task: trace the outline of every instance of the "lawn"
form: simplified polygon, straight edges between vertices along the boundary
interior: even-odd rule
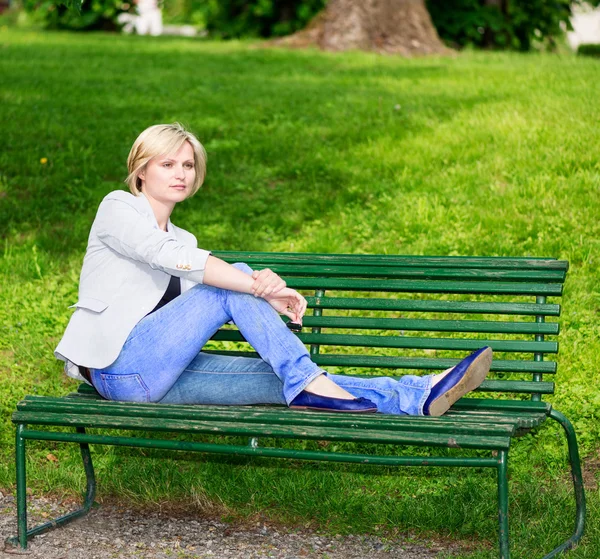
[[[324,54],[313,51],[269,50],[255,44],[89,34],[19,32],[3,29],[0,35],[0,226],[1,246],[0,315],[0,489],[13,490],[11,411],[24,394],[64,394],[74,388],[52,356],[76,300],[79,270],[96,207],[105,194],[124,185],[126,156],[137,133],[153,123],[179,121],[188,125],[205,144],[209,157],[207,181],[198,195],[177,209],[172,221],[196,233],[202,247],[212,249],[450,255],[550,256],[569,260],[571,267],[565,292],[555,406],[573,421],[583,448],[588,486],[589,522],[584,542],[568,557],[596,559],[600,554],[600,500],[597,489],[600,440],[598,370],[600,347],[600,202],[599,123],[600,65],[597,60],[544,54],[464,53],[451,58],[402,59],[364,54]],[[313,524],[338,533],[399,531],[472,542],[459,557],[483,559],[496,556],[496,518],[493,474],[475,475],[470,472],[352,467],[163,455],[159,452],[96,448],[100,498],[121,497],[144,506],[185,506],[229,519],[261,516],[293,525]],[[572,505],[561,434],[551,425],[534,437],[525,437],[511,450],[511,526],[515,556],[539,556],[565,537],[572,524]],[[33,443],[29,448],[29,484],[34,491],[76,496],[83,482],[75,449]]]

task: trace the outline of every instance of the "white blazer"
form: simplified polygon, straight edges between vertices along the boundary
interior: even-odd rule
[[[141,192],[137,197],[125,191],[113,191],[104,198],[100,205],[91,229],[80,278],[78,302],[73,305],[76,309],[55,352],[56,358],[65,361],[68,375],[81,379],[74,364],[99,369],[105,368],[116,360],[128,336],[138,322],[153,309],[165,293],[171,275],[181,277],[181,293],[202,282],[207,259],[211,252],[197,248],[197,241],[194,235],[168,222],[167,232],[160,229],[148,200]]]

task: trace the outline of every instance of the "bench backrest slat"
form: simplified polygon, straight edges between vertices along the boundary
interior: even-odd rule
[[[508,269],[462,268],[428,268],[380,266],[323,266],[299,264],[293,265],[275,264],[269,267],[278,274],[292,277],[313,276],[325,275],[332,278],[339,277],[347,277],[349,273],[354,277],[371,277],[405,279],[448,279],[464,281],[481,281],[560,282],[564,281],[566,273],[562,270],[550,270],[534,268],[530,270]]]
[[[547,335],[555,335],[559,333],[559,324],[555,323],[482,321],[458,320],[434,320],[390,318],[349,317],[329,316],[313,317],[307,316],[302,322],[308,327],[327,327],[390,330],[447,332],[492,333]]]
[[[460,281],[378,279],[314,277],[286,277],[288,286],[297,289],[308,289],[331,290],[383,292],[458,294],[530,295],[557,296],[562,296],[562,283],[532,283],[524,282],[472,281],[468,282]]]
[[[560,316],[560,305],[554,304],[512,303],[475,301],[422,300],[418,299],[408,300],[397,299],[365,298],[361,299],[336,297],[321,297],[307,296],[308,308],[336,309],[365,310],[402,311],[427,312],[458,313],[465,314],[499,314],[533,316]]]
[[[555,385],[556,383],[544,381],[539,382],[525,381],[516,381],[512,380],[508,381],[494,380],[493,379],[489,380],[486,379],[477,390],[479,392],[494,392],[513,393],[536,394],[553,394]]]
[[[568,262],[547,258],[460,257],[419,257],[395,255],[354,255],[220,252],[213,253],[229,262],[245,262],[255,269],[268,267],[283,276],[289,286],[299,290],[307,297],[309,308],[299,338],[309,347],[313,361],[337,374],[384,374],[394,376],[415,372],[430,373],[451,367],[468,352],[488,344],[496,352],[491,373],[480,389],[487,396],[496,392],[536,398],[553,393],[554,385],[543,376],[556,373],[557,364],[553,357],[558,351],[557,335],[560,327],[552,318],[560,316],[560,305],[547,297],[561,297],[568,266]],[[206,350],[233,355],[255,355],[238,331],[227,325],[214,336]]]
[[[428,372],[443,370],[451,367],[457,363],[460,359],[424,358],[412,358],[375,355],[350,355],[324,354],[320,353],[312,356],[314,362],[325,367],[345,367],[373,369],[379,368],[384,369],[416,369]],[[555,374],[557,369],[555,361],[526,361],[494,359],[491,371],[506,373],[530,373]],[[208,353],[223,354],[244,357],[260,357],[256,352],[233,350],[204,350]]]
[[[401,336],[388,336],[306,333],[301,333],[297,336],[306,344],[316,344],[326,346],[348,346],[414,349],[474,351],[485,345],[490,346],[494,351],[528,353],[558,353],[558,342],[511,340],[498,340],[478,339],[474,340],[449,338],[429,338]],[[212,339],[216,341],[237,341],[242,342],[246,340],[238,330],[219,330]]]
[[[351,367],[407,369],[417,369],[429,371],[443,370],[451,367],[457,363],[460,359],[452,359],[417,357],[396,357],[381,355],[354,355],[321,354],[313,356],[313,360],[321,365],[330,366]],[[551,361],[535,361],[495,359],[490,371],[518,373],[535,373],[554,374],[556,370],[556,363]]]
[[[539,268],[568,271],[568,262],[550,258],[514,257],[438,257],[393,255],[347,254],[299,253],[280,253],[225,251],[215,251],[215,255],[230,262],[238,261],[266,265],[273,263],[332,264],[357,265],[371,264],[369,265],[431,267],[486,268],[520,268]]]

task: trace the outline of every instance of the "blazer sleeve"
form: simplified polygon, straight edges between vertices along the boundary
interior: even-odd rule
[[[122,255],[147,264],[153,268],[181,278],[185,278],[197,283],[202,283],[206,264],[210,251],[192,247],[179,241],[171,234],[156,228],[150,220],[134,206],[125,200],[107,197],[101,203],[94,223],[98,239],[112,249]]]

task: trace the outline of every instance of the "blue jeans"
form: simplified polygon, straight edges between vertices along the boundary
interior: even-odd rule
[[[277,313],[265,300],[250,295],[200,284],[185,292],[157,311],[143,318],[131,332],[115,362],[103,369],[90,369],[92,382],[101,395],[110,400],[175,404],[250,405],[255,404],[289,404],[311,381],[324,372],[312,361],[304,345],[286,326]],[[408,375],[398,379],[383,377],[356,377],[328,374],[329,378],[355,396],[367,398],[374,402],[381,413],[420,415],[431,388],[431,375],[421,377]],[[262,358],[234,357],[203,353],[201,349],[217,330],[231,320]],[[251,270],[246,264],[234,264],[239,269],[251,274]]]

